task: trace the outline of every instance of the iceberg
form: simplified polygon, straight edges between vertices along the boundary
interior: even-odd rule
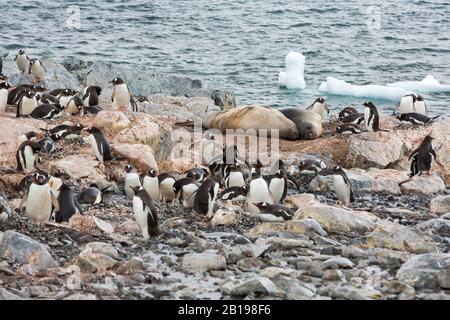
[[[432,76],[428,74],[423,80],[419,81],[413,81],[397,82],[388,84],[389,87],[395,87],[420,92],[429,93],[450,92],[450,85],[443,85]]]
[[[286,72],[279,72],[278,82],[281,87],[285,87],[289,89],[306,89],[306,84],[304,78],[304,73],[305,57],[300,53],[292,51],[287,54],[285,58]]]
[[[327,81],[322,83],[319,87],[319,92],[324,92],[330,94],[348,96],[361,97],[377,99],[382,99],[395,101],[399,101],[405,95],[413,93],[402,88],[385,86],[379,85],[353,85],[343,80],[340,80],[333,77],[327,77]]]

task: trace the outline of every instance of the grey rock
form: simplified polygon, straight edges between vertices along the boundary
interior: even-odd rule
[[[17,295],[12,293],[4,288],[0,288],[0,300],[22,300],[22,298]]]
[[[314,286],[310,284],[306,284],[299,280],[283,274],[280,274],[271,279],[275,286],[285,293],[285,298],[288,299],[298,300],[311,299],[315,294],[316,290]]]
[[[283,294],[282,293],[279,288],[277,288],[273,282],[269,279],[265,277],[255,277],[240,284],[236,286],[231,290],[230,294],[233,296],[246,296],[250,294],[259,295],[279,296]]]
[[[214,253],[206,252],[201,253],[190,253],[183,256],[182,262],[182,266],[184,270],[192,272],[200,272],[210,270],[222,270],[226,268],[226,260],[224,256]]]
[[[442,270],[449,270],[450,266],[450,253],[443,254],[439,253],[434,253],[432,254],[423,254],[414,256],[407,260],[397,272],[397,277],[399,280],[411,285],[417,289],[428,289],[435,290],[440,286],[438,276]]]
[[[6,196],[0,192],[0,223],[7,220],[13,213],[14,211]]]
[[[419,223],[415,226],[417,230],[430,233],[432,235],[436,235],[449,237],[450,235],[450,220],[439,218],[435,219],[432,219]]]
[[[94,294],[88,293],[87,294],[81,293],[75,293],[71,295],[64,298],[63,300],[97,300],[97,298]]]
[[[450,195],[442,195],[444,196],[439,196],[431,200],[430,208],[430,212],[440,214],[450,213]]]
[[[352,262],[346,258],[340,257],[333,257],[335,258],[331,258],[325,261],[321,264],[321,268],[322,270],[327,269],[349,268],[353,268],[354,266],[353,262]]]
[[[447,270],[441,270],[438,274],[438,280],[440,287],[446,289],[450,289],[450,269],[445,269]]]
[[[9,260],[10,261],[22,265],[29,264],[38,269],[46,269],[59,266],[58,264],[44,246],[36,241],[27,236],[11,230],[7,230],[3,234],[0,244],[0,258]]]

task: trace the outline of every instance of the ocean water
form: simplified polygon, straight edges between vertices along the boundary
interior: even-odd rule
[[[88,60],[128,64],[132,67],[178,74],[202,80],[206,86],[225,88],[235,93],[238,104],[261,104],[279,107],[303,107],[311,103],[319,94],[318,87],[329,75],[357,84],[384,84],[397,81],[420,80],[430,73],[443,84],[450,84],[450,8],[448,1],[434,0],[349,1],[323,0],[301,1],[285,0],[263,1],[193,0],[115,1],[39,1],[23,0],[19,2],[0,0],[1,18],[0,54],[5,55],[20,48],[26,48],[29,56],[53,58],[58,61],[70,55]],[[291,49],[302,53],[306,56],[305,77],[307,89],[299,91],[279,88],[277,83],[278,73],[284,69],[284,57]],[[448,106],[450,94],[423,94],[431,114],[450,114]],[[349,105],[360,106],[366,99],[336,96],[325,96],[333,110]],[[372,100],[387,114],[392,113],[395,102]]]

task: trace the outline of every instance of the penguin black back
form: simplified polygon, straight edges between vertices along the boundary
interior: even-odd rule
[[[410,170],[411,168],[410,178],[425,171],[430,171],[431,169],[432,160],[436,158],[436,154],[432,146],[432,142],[433,138],[428,134],[424,139],[421,144],[417,149],[413,151],[408,160],[411,160],[411,165]]]
[[[58,203],[59,209],[55,215],[55,220],[57,223],[70,221],[68,220],[79,211],[76,206],[75,201],[74,194],[71,187],[63,183],[59,189]]]

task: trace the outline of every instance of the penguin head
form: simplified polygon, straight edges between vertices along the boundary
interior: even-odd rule
[[[365,101],[363,105],[366,107],[371,108],[375,108],[375,105],[370,101]]]
[[[4,83],[0,83],[0,89],[7,89],[7,90],[11,88],[12,86],[7,82],[2,82]]]
[[[318,97],[320,98],[317,98],[315,102],[317,103],[321,103],[321,104],[325,103],[325,101],[323,97]]]
[[[19,49],[19,55],[21,55],[25,54],[25,50],[23,49]]]
[[[33,86],[34,93],[35,92],[43,92],[47,91],[47,87],[46,89],[43,85],[37,85]]]
[[[114,85],[119,85],[124,83],[124,81],[120,78],[115,78],[109,82],[112,83]]]
[[[260,209],[265,208],[267,207],[267,203],[265,202],[261,202],[259,203],[255,203],[255,207],[256,206]]]
[[[5,75],[1,73],[0,74],[0,80],[4,81],[8,80],[8,77]]]
[[[139,195],[140,193],[144,192],[144,190],[142,186],[130,186],[130,187],[133,191],[135,195]]]
[[[100,133],[101,133],[101,130],[99,128],[95,127],[88,127],[84,128],[80,131],[85,131],[91,134]]]
[[[422,96],[421,95],[417,95],[416,100],[417,101],[424,101]]]
[[[39,185],[43,185],[47,183],[49,179],[48,175],[44,174],[46,173],[35,172],[33,175],[32,180],[32,182]]]
[[[423,142],[430,142],[434,139],[431,135],[427,135],[424,139]]]
[[[129,173],[134,169],[132,165],[128,164],[127,164],[124,169],[125,169],[126,172]]]
[[[35,96],[34,92],[32,91],[27,91],[25,94],[26,97],[30,99],[34,98]]]
[[[157,170],[156,170],[152,168],[148,170],[147,174],[148,176],[153,177],[153,178],[158,176],[158,174]]]

